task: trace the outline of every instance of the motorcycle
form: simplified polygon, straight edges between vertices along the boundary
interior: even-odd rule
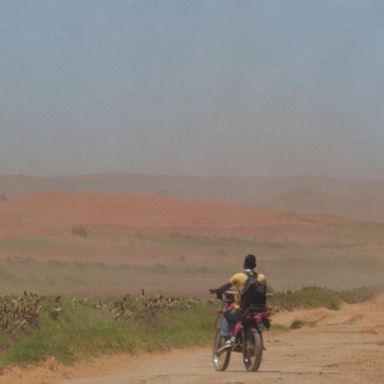
[[[239,320],[233,325],[232,329],[233,343],[228,343],[228,339],[222,336],[220,332],[220,326],[221,318],[228,309],[234,298],[233,292],[225,292],[223,296],[218,295],[218,298],[222,300],[222,304],[219,310],[215,325],[216,330],[213,342],[212,351],[212,361],[214,368],[218,371],[225,371],[229,364],[232,352],[238,352],[242,354],[243,363],[247,371],[257,371],[261,364],[264,347],[262,332],[269,329],[270,325],[271,310],[262,310],[250,307],[246,312],[242,314]]]

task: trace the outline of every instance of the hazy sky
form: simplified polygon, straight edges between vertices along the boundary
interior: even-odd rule
[[[209,175],[318,175],[384,179],[384,1],[322,0],[245,1],[183,0],[164,1],[126,0],[0,0],[0,174],[9,173],[44,175],[115,172]]]

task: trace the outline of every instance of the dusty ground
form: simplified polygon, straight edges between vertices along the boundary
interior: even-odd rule
[[[234,354],[227,372],[215,372],[211,365],[209,348],[172,351],[161,354],[145,354],[137,356],[121,356],[104,358],[74,367],[62,367],[51,361],[38,368],[14,369],[3,373],[0,377],[0,384],[10,383],[15,384],[147,384],[155,383],[200,384],[232,383],[237,384],[251,384],[256,380],[266,383],[274,383],[351,384],[355,383],[380,384],[384,382],[384,296],[372,302],[356,305],[346,305],[339,311],[330,311],[325,309],[279,313],[274,318],[274,323],[288,325],[294,320],[300,320],[305,324],[302,328],[286,332],[266,334],[266,349],[260,371],[256,373],[248,373],[244,371],[239,354]]]
[[[24,290],[55,294],[111,296],[129,293],[138,294],[144,281],[149,281],[154,293],[205,295],[212,284],[220,284],[239,268],[245,253],[255,253],[259,260],[259,271],[267,275],[269,284],[276,289],[297,289],[304,285],[317,285],[337,289],[342,289],[365,285],[381,284],[384,274],[384,224],[358,222],[335,216],[316,214],[304,214],[255,208],[238,204],[190,201],[172,197],[80,192],[76,193],[57,193],[52,192],[27,195],[0,202],[0,267],[2,271],[0,282],[0,292],[18,294]],[[79,225],[83,226],[89,235],[85,238],[71,234],[71,230]],[[114,271],[116,265],[129,267]],[[167,278],[167,273],[172,273],[173,280]],[[126,276],[136,276],[135,280]]]
[[[35,194],[0,202],[0,258],[19,256],[29,256],[41,261],[53,260],[92,262],[105,262],[109,264],[137,264],[140,257],[140,264],[152,264],[191,260],[207,263],[207,256],[224,259],[236,247],[250,248],[261,247],[268,248],[272,251],[290,246],[315,246],[331,248],[338,247],[363,247],[368,254],[375,246],[375,252],[382,252],[384,224],[360,223],[336,216],[316,214],[307,215],[295,213],[262,209],[236,204],[189,201],[170,197],[146,196],[122,194],[78,193],[51,193]],[[84,226],[89,236],[85,239],[70,233],[75,226]]]
[[[273,207],[287,211],[312,213],[316,212],[329,213],[361,220],[377,221],[384,222],[384,181],[361,179],[339,179],[324,177],[312,177],[308,176],[294,177],[221,177],[164,176],[132,174],[94,174],[88,175],[45,177],[31,177],[20,175],[0,175],[0,195],[4,194],[11,199],[14,197],[40,191],[57,191],[74,192],[87,191],[111,193],[147,194],[167,196],[177,196],[191,200],[245,202],[252,206]]]
[[[243,205],[215,202],[206,203],[186,200],[170,197],[148,196],[121,194],[81,193],[57,193],[52,192],[27,195],[0,204],[0,238],[27,236],[51,238],[67,240],[72,226],[84,225],[101,240],[107,240],[99,234],[109,232],[108,228],[113,230],[115,234],[141,231],[150,234],[165,234],[176,233],[184,235],[202,236],[220,238],[233,236],[244,239],[300,241],[311,243],[330,238],[340,232],[330,230],[330,224],[336,225],[351,221],[330,215],[302,215],[250,207]]]

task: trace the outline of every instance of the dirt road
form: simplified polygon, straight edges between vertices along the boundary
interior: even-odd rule
[[[239,353],[233,354],[229,368],[226,372],[215,372],[211,365],[209,348],[175,351],[162,354],[150,354],[133,357],[121,357],[115,361],[111,358],[97,362],[93,362],[92,366],[58,372],[51,368],[37,372],[21,373],[18,379],[3,382],[38,384],[166,384],[252,384],[256,382],[271,383],[351,384],[355,383],[380,384],[384,383],[384,297],[362,305],[345,305],[341,311],[329,311],[324,309],[278,314],[274,319],[275,323],[288,325],[294,320],[301,320],[303,327],[289,332],[273,333],[266,334],[267,351],[265,351],[260,371],[256,373],[248,373],[244,371]]]

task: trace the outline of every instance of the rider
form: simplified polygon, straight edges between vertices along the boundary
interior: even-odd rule
[[[210,293],[214,293],[221,298],[225,291],[234,286],[237,292],[234,304],[227,309],[223,314],[220,326],[220,334],[227,339],[227,343],[233,344],[235,340],[234,336],[231,337],[231,328],[249,308],[250,303],[243,303],[240,299],[247,281],[251,275],[255,278],[263,293],[261,296],[263,296],[265,301],[266,287],[266,279],[264,275],[255,272],[254,270],[256,266],[256,257],[250,253],[244,258],[243,271],[234,274],[226,284],[214,289],[210,289]],[[261,306],[265,306],[265,302],[262,297],[261,302],[252,304],[260,304]]]

